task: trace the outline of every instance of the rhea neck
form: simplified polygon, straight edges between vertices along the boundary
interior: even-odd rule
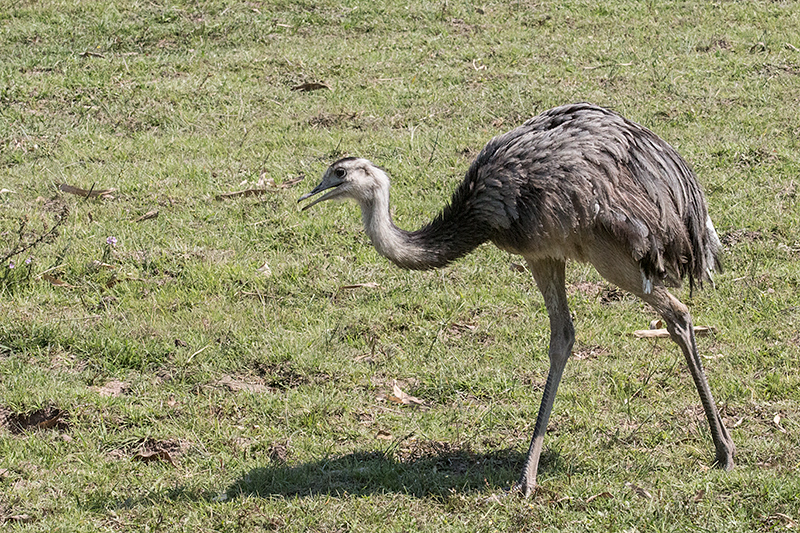
[[[340,198],[348,197],[356,200],[361,208],[363,225],[377,251],[399,267],[416,270],[425,270],[442,267],[468,253],[490,238],[486,225],[479,216],[473,213],[461,194],[457,192],[453,197],[453,202],[445,207],[430,223],[414,231],[408,231],[398,228],[392,221],[390,207],[390,184],[388,176],[380,169],[371,164],[361,166],[345,184],[346,188]]]
[[[389,181],[385,174],[374,181],[366,192],[358,198],[362,214],[362,220],[365,230],[377,251],[394,263],[404,268],[430,268],[419,264],[426,256],[426,250],[417,244],[411,242],[410,232],[398,228],[394,223],[391,216],[390,205]]]

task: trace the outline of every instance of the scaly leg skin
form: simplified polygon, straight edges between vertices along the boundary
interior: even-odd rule
[[[537,473],[547,426],[559,384],[574,342],[574,330],[569,312],[565,289],[564,262],[556,260],[529,261],[528,265],[544,298],[550,319],[551,334],[549,352],[550,368],[526,461],[520,477],[512,489],[527,499],[536,488]],[[725,470],[733,469],[735,448],[732,440],[718,412],[699,358],[691,317],[687,307],[662,286],[657,286],[649,294],[632,287],[628,288],[658,311],[663,318],[672,339],[682,350],[699,394],[709,425],[716,452],[715,465]]]
[[[526,499],[530,496],[536,487],[536,480],[540,458],[543,446],[544,436],[558,385],[565,365],[558,368],[551,364],[547,382],[530,446],[523,470],[519,479],[512,489],[513,492],[518,492]]]
[[[549,350],[550,367],[525,465],[518,481],[511,490],[519,493],[525,498],[529,498],[536,486],[536,478],[546,430],[558,387],[574,343],[574,330],[568,306],[565,288],[565,262],[560,260],[548,259],[546,260],[528,261],[528,265],[543,296],[550,320],[551,332]]]
[[[735,446],[720,416],[714,401],[707,379],[703,370],[696,343],[692,321],[687,307],[676,298],[663,287],[657,287],[652,293],[641,297],[657,310],[662,316],[672,339],[681,349],[684,355],[691,373],[707,418],[716,452],[715,466],[727,471],[731,470],[734,466]]]

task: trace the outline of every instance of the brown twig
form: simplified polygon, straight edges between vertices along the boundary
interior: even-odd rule
[[[5,263],[12,258],[25,252],[28,250],[37,246],[57,231],[58,227],[63,224],[66,219],[66,213],[58,215],[55,223],[50,229],[28,244],[23,244],[23,234],[26,223],[23,218],[20,221],[20,227],[18,233],[18,242],[14,249],[13,249],[0,259],[0,264]]]

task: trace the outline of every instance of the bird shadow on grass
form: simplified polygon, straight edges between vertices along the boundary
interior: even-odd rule
[[[517,478],[525,457],[521,452],[509,449],[478,453],[441,443],[433,443],[423,449],[417,449],[412,453],[395,452],[390,454],[378,451],[357,451],[346,455],[293,465],[274,461],[267,466],[252,469],[231,485],[226,492],[229,499],[247,495],[259,497],[283,496],[288,497],[303,497],[317,494],[361,496],[393,492],[416,496],[420,498],[435,497],[445,498],[453,494],[464,494],[478,492],[491,492],[509,488]],[[545,469],[557,468],[558,458],[544,457]]]

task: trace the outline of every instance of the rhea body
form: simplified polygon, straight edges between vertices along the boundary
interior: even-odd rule
[[[493,138],[474,160],[448,205],[428,224],[414,232],[400,229],[391,221],[389,179],[385,172],[364,158],[344,158],[330,165],[318,186],[299,200],[328,191],[303,209],[327,199],[353,199],[360,205],[364,227],[377,251],[402,268],[418,270],[441,268],[489,240],[503,250],[523,256],[543,296],[550,320],[549,371],[525,466],[515,488],[527,497],[535,487],[538,464],[554,398],[575,339],[565,288],[565,264],[568,259],[591,263],[605,279],[647,302],[661,315],[672,338],[684,354],[705,411],[716,451],[716,465],[727,470],[733,467],[734,445],[718,412],[701,364],[689,309],[667,290],[679,286],[687,277],[691,286],[711,279],[711,272],[719,267],[721,246],[708,213],[702,191],[690,166],[671,146],[647,129],[611,111],[591,104],[583,103],[557,107],[532,118],[514,130]]]

